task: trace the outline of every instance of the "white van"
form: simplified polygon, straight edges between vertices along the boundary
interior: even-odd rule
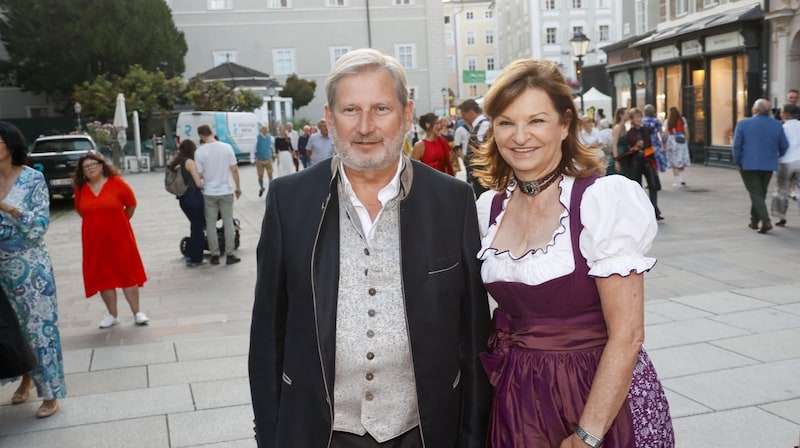
[[[176,128],[176,137],[179,142],[186,139],[192,139],[200,146],[200,139],[196,129],[203,124],[208,125],[218,140],[230,144],[233,148],[238,161],[249,161],[251,152],[255,150],[259,128],[257,117],[254,113],[244,112],[198,111],[191,112],[180,112]]]

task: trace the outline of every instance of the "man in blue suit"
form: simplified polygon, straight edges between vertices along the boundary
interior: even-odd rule
[[[740,173],[751,200],[751,220],[749,227],[756,230],[763,235],[773,228],[769,218],[766,202],[766,195],[773,171],[778,170],[778,158],[784,155],[788,147],[788,142],[780,122],[769,118],[770,102],[762,98],[755,101],[752,108],[753,116],[742,120],[737,124],[734,137],[733,156],[734,162],[740,169]],[[759,229],[759,220],[761,224]]]

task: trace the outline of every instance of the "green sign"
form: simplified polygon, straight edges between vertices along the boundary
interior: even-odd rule
[[[486,79],[486,72],[482,70],[464,70],[462,73],[462,79],[464,83],[473,84],[481,84],[485,83]]]

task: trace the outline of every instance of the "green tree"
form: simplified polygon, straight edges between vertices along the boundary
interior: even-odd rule
[[[91,82],[86,82],[75,88],[71,96],[82,105],[84,115],[100,121],[109,121],[113,120],[117,94],[122,93],[125,97],[127,110],[137,110],[144,121],[159,111],[166,116],[178,104],[186,103],[186,87],[184,82],[178,77],[168,79],[163,72],[150,72],[138,65],[134,65],[124,76],[112,75],[99,75]]]
[[[292,74],[287,79],[279,95],[282,97],[292,98],[293,102],[293,108],[295,111],[308,104],[314,99],[316,87],[316,81],[310,81],[299,78],[296,74]]]
[[[199,74],[188,81],[186,96],[193,105],[195,110],[214,111],[251,111],[263,105],[263,98],[257,94],[250,90],[240,90],[234,87],[228,86],[219,80],[205,82]]]
[[[65,110],[69,107],[74,86],[93,80],[99,75],[125,75],[133,64],[139,64],[146,71],[160,71],[168,78],[181,75],[185,71],[184,58],[188,49],[183,33],[176,28],[165,0],[0,0],[0,37],[8,54],[8,60],[0,62],[0,78],[11,79],[24,90],[46,95],[56,103],[61,103]]]

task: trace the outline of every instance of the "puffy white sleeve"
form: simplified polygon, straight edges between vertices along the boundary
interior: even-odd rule
[[[584,227],[579,240],[580,249],[589,264],[589,275],[597,277],[608,277],[614,274],[627,275],[634,271],[641,273],[649,270],[656,264],[656,259],[645,256],[651,247],[658,230],[653,207],[640,185],[620,175],[611,175],[599,179],[585,191],[580,208],[582,223]]]
[[[480,195],[476,202],[478,221],[481,238],[486,236],[490,225],[489,221],[492,203],[496,193],[495,191],[489,190]]]

